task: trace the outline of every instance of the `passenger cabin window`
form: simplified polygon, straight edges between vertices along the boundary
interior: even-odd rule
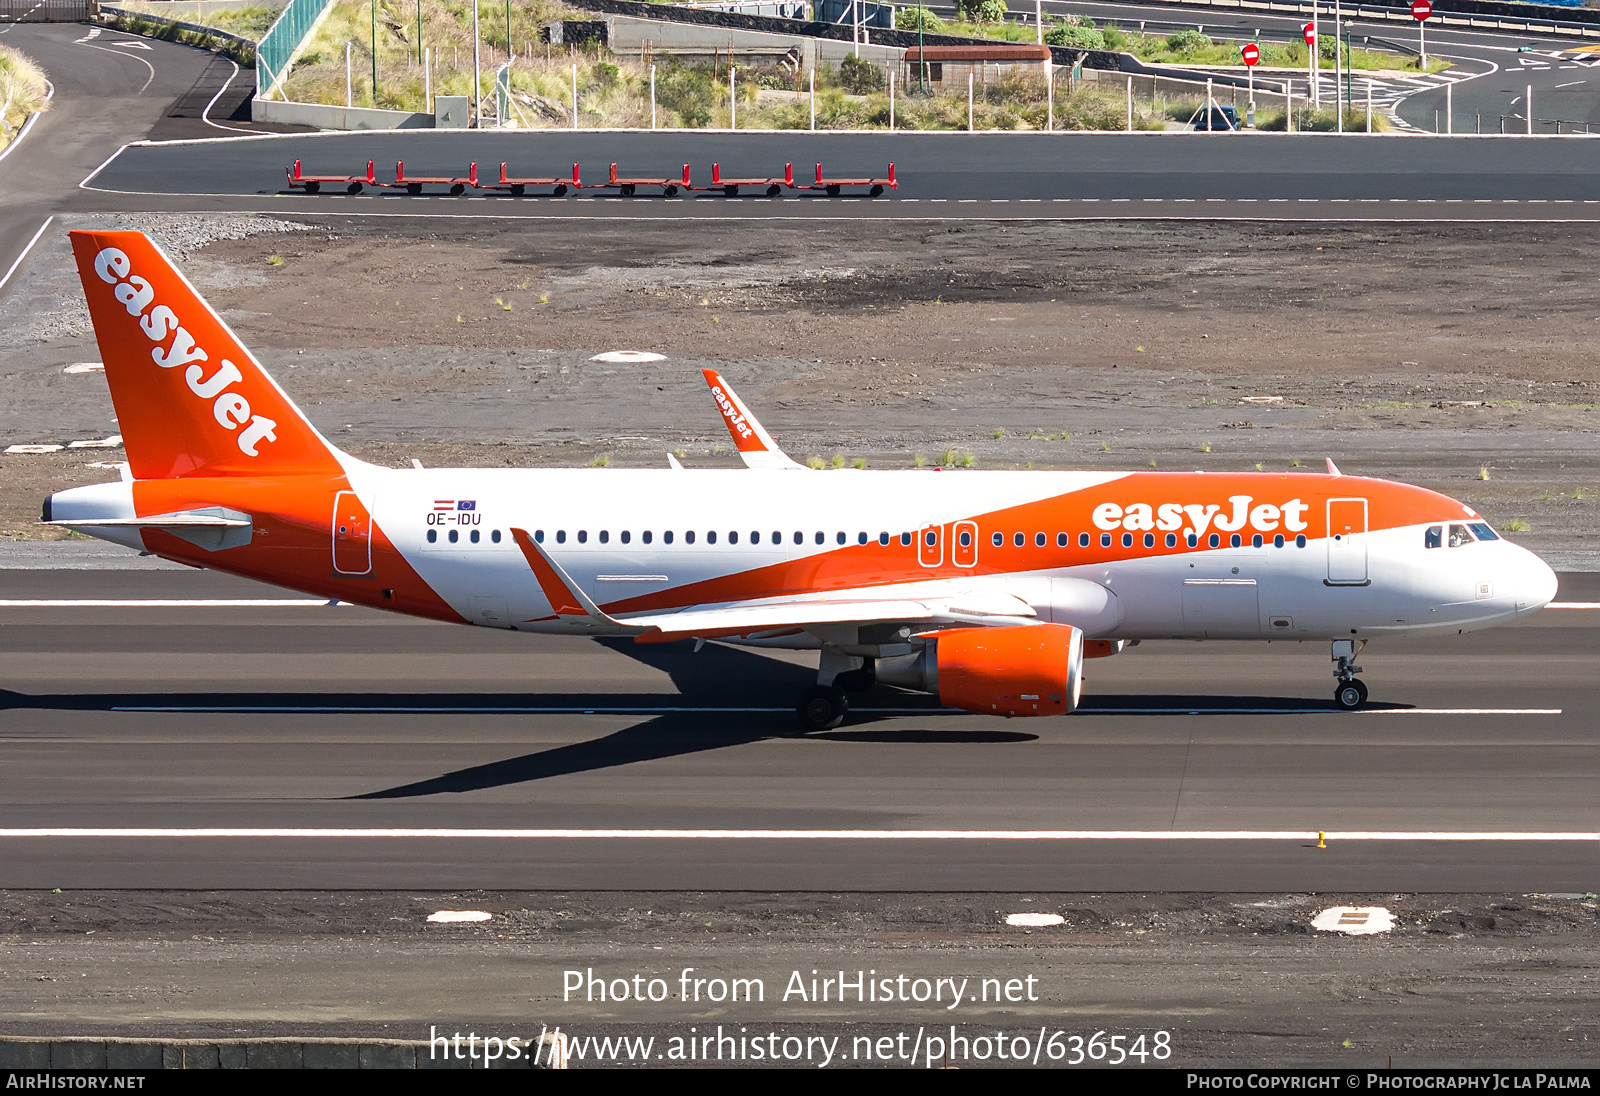
[[[836,535],[836,543],[843,546],[847,541],[847,534],[840,530]]]
[[[600,530],[598,537],[600,544],[605,544],[609,543],[609,532],[605,530]]]
[[[1273,539],[1273,545],[1277,548],[1282,548],[1285,544],[1285,538],[1283,534],[1276,534]]]
[[[1025,534],[1021,532],[1014,533],[1013,542],[1016,547],[1023,547],[1025,543]]]
[[[862,531],[857,534],[857,543],[860,545],[865,545],[868,541],[868,533]]]
[[[737,544],[739,535],[736,531],[730,531],[728,535],[728,544]]]
[[[900,535],[900,542],[902,546],[910,546],[912,542],[912,534],[909,532],[902,532]],[[962,534],[965,536],[968,534]]]
[[[1112,543],[1112,538],[1110,533],[1101,533],[1100,544],[1102,548],[1110,547]]]
[[[670,531],[664,531],[663,536],[663,542],[669,545],[673,543],[674,539],[674,532],[669,530]]]
[[[1133,543],[1133,533],[1123,533],[1121,542],[1123,547],[1132,547]]]
[[[1091,541],[1090,534],[1086,533],[1080,533],[1078,541],[1079,547],[1086,548],[1090,546]]]
[[[579,544],[587,543],[588,535],[586,530],[579,530],[577,534],[577,540]]]
[[[880,546],[887,546],[890,542],[890,533],[886,532],[880,532],[878,539]]]
[[[1037,532],[1035,535],[1035,545],[1038,547],[1044,547],[1047,543],[1047,535],[1043,532]]]
[[[1002,546],[1004,542],[1004,535],[999,532],[992,533],[992,542],[993,546],[998,547]]]
[[[631,532],[624,530],[619,535],[620,543],[625,544],[630,543],[631,537]]]
[[[494,543],[500,543],[502,538],[501,531],[497,529],[491,532],[491,541]]]
[[[973,543],[973,538],[971,532],[967,530],[963,530],[959,535],[958,540],[961,547],[970,547]]]
[[[1462,546],[1473,542],[1472,534],[1465,525],[1453,524],[1449,526],[1448,545],[1451,548]]]
[[[1425,531],[1424,539],[1425,549],[1434,549],[1442,547],[1443,539],[1443,527],[1437,525],[1428,527]]]
[[[455,529],[451,529],[448,533],[448,538],[449,542],[454,543],[458,542],[459,538],[459,531]]]
[[[641,533],[642,544],[643,543],[647,545],[652,543],[653,535],[651,531],[647,530]]]
[[[426,538],[429,543],[437,543],[437,530],[431,528],[427,530]]]
[[[1262,535],[1258,533],[1253,535],[1252,540],[1252,547],[1257,548],[1262,548],[1264,544],[1264,539]]]
[[[1486,523],[1472,523],[1468,525],[1479,541],[1491,541],[1500,539],[1491,526]]]
[[[825,533],[821,531],[816,531],[814,540],[817,545],[821,545],[825,543]]]
[[[685,532],[685,540],[687,544],[694,544],[696,539],[695,531],[691,530]]]
[[[1143,537],[1144,548],[1152,548],[1155,544],[1155,537],[1153,533],[1146,532]]]
[[[1165,540],[1165,544],[1167,548],[1174,548],[1177,544],[1177,534],[1168,532],[1166,535]]]
[[[480,543],[480,531],[476,529],[470,530],[469,538],[472,543]]]
[[[706,536],[707,544],[715,544],[717,541],[717,535],[715,531],[708,531]]]

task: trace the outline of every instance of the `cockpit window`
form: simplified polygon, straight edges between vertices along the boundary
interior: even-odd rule
[[[1474,539],[1471,533],[1465,525],[1451,524],[1449,528],[1448,546],[1452,548],[1472,543]]]
[[[1433,549],[1442,547],[1443,528],[1437,525],[1428,527],[1425,532],[1425,548],[1429,549]]]
[[[1490,525],[1486,523],[1472,523],[1468,526],[1480,541],[1491,541],[1500,539]]]

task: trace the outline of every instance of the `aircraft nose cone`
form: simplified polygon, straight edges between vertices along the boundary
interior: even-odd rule
[[[1516,583],[1516,610],[1518,614],[1530,613],[1541,609],[1556,597],[1558,582],[1556,574],[1541,558],[1524,550],[1525,557],[1519,570]]]

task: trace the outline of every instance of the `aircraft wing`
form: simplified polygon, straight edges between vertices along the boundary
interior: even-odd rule
[[[638,642],[668,642],[685,638],[751,637],[800,631],[812,626],[839,624],[900,623],[919,626],[960,625],[998,626],[1039,623],[1034,609],[1022,599],[1001,591],[933,591],[910,597],[901,591],[864,588],[786,599],[767,599],[753,603],[688,608],[680,611],[613,617],[602,611],[524,529],[511,529],[512,536],[525,555],[550,604],[559,616],[584,618],[595,627],[616,633],[633,634]]]
[[[702,374],[741,458],[747,467],[765,469],[802,469],[803,467],[784,454],[774,440],[716,370],[703,368]]]

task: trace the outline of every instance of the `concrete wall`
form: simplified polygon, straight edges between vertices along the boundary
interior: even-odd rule
[[[638,60],[647,45],[654,50],[702,50],[708,54],[714,49],[726,51],[731,44],[736,54],[742,49],[783,50],[798,46],[804,69],[808,70],[818,64],[836,65],[853,52],[852,42],[760,31],[655,20],[622,15],[607,16],[613,53]],[[903,47],[868,44],[860,47],[861,58],[880,64],[898,64],[904,53]]]
[[[117,6],[129,10],[148,13],[174,19],[186,19],[198,16],[205,12],[214,12],[224,10],[234,10],[249,7],[259,7],[277,11],[286,6],[288,0],[200,0],[199,4],[194,0],[125,0]]]
[[[252,120],[303,125],[328,130],[386,130],[434,128],[434,115],[427,113],[278,101],[255,98],[252,103]]]

